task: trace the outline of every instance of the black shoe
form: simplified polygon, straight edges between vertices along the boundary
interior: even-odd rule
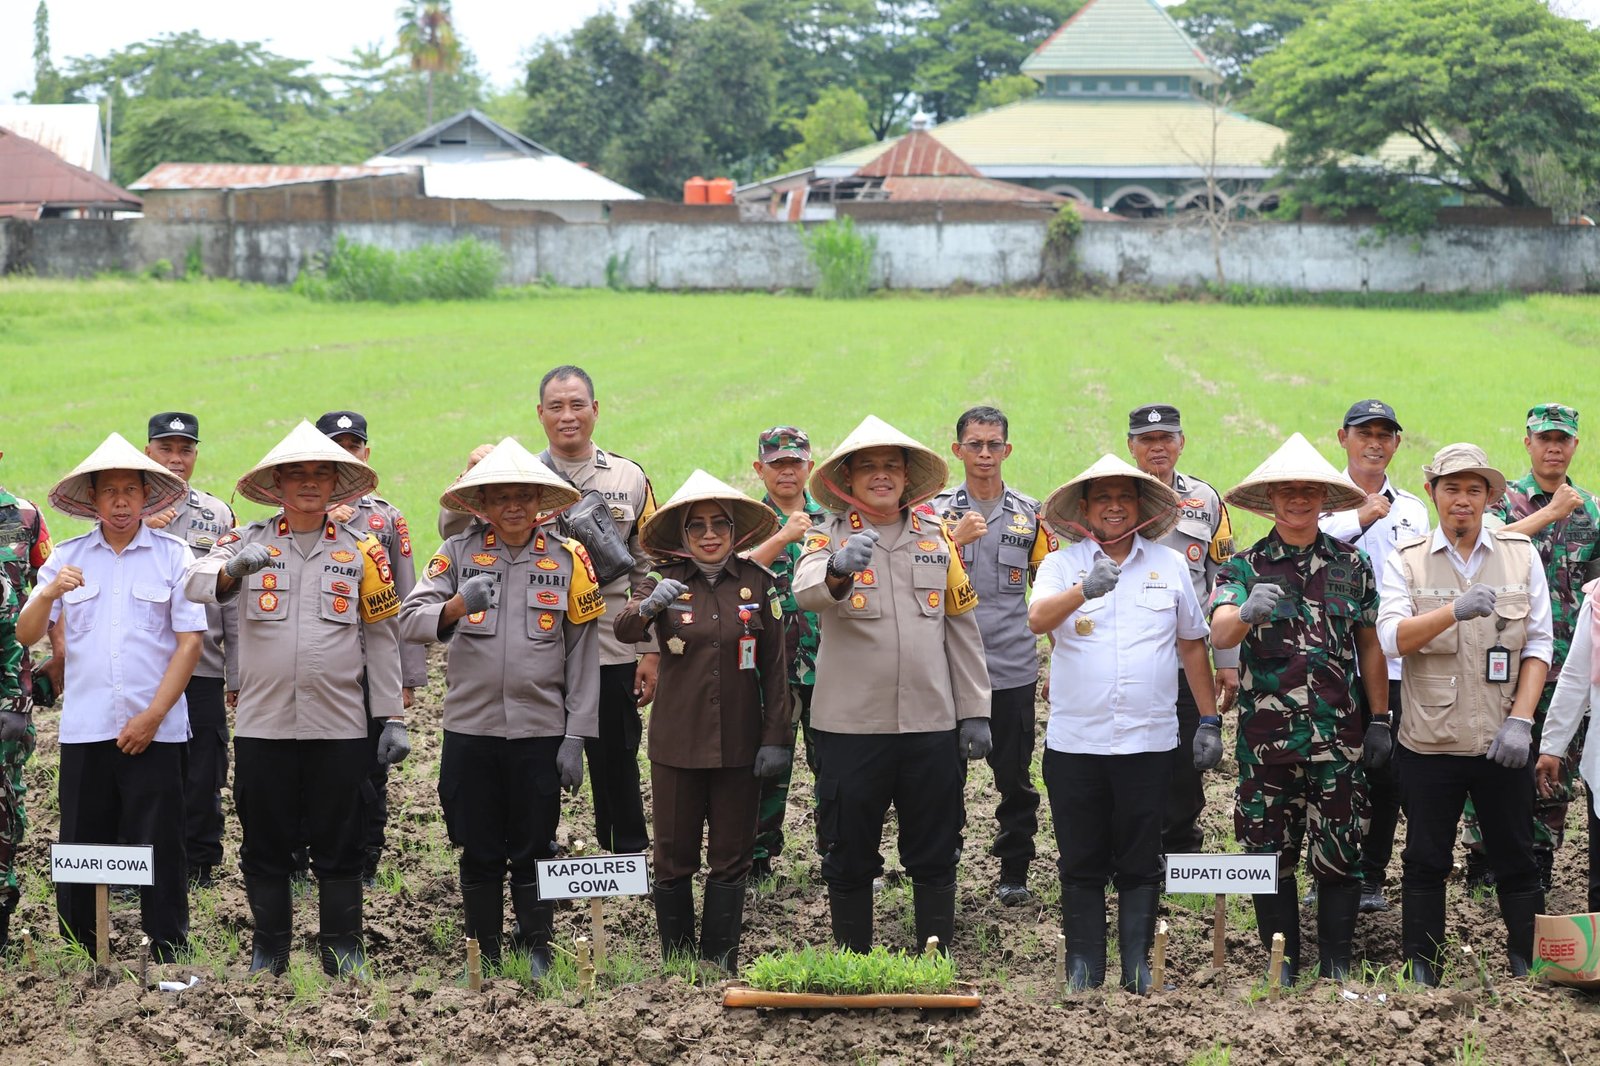
[[[0,902],[0,958],[3,958],[9,943],[9,931],[11,917],[17,902],[16,898],[8,898]]]
[[[1324,884],[1320,886],[1317,917],[1318,963],[1318,976],[1342,981],[1347,978],[1351,967],[1352,943],[1356,919],[1363,892],[1363,884],[1353,882],[1346,884]]]
[[[292,902],[290,882],[287,878],[258,877],[246,874],[244,880],[248,903],[252,914],[253,928],[252,958],[249,973],[266,970],[279,977],[286,971],[292,938]]]
[[[1499,906],[1507,931],[1506,945],[1511,972],[1514,977],[1528,977],[1533,952],[1535,917],[1544,910],[1545,899],[1543,891],[1510,894],[1500,893]]]
[[[728,883],[707,879],[705,886],[700,945],[700,958],[715,964],[725,972],[733,974],[737,969],[746,886],[744,881]]]
[[[1119,950],[1121,966],[1121,988],[1141,996],[1149,994],[1152,983],[1152,976],[1148,963],[1149,953],[1154,940],[1157,908],[1159,904],[1160,885],[1142,885],[1118,891]]]
[[[381,849],[372,848],[365,850],[361,878],[363,886],[367,888],[375,887],[378,868],[381,857]]]
[[[362,933],[363,886],[358,878],[320,880],[318,889],[319,923],[319,955],[324,972],[331,977],[357,976],[363,978],[367,976],[367,960]]]
[[[1384,885],[1380,882],[1370,881],[1363,883],[1360,892],[1358,908],[1359,913],[1370,913],[1386,911],[1390,908],[1384,893]]]
[[[1104,889],[1062,885],[1063,928],[1067,948],[1066,968],[1069,991],[1077,991],[1101,987],[1104,983],[1106,968],[1106,910]]]
[[[1446,890],[1442,886],[1435,889],[1402,889],[1402,951],[1412,970],[1412,981],[1425,987],[1437,987],[1442,961],[1442,946],[1444,939],[1446,903]]]
[[[1005,906],[1020,906],[1030,903],[1033,898],[1030,891],[1023,882],[1002,879],[996,886],[995,892],[996,898]]]
[[[832,935],[836,945],[862,954],[871,951],[873,938],[874,904],[874,889],[870,886],[844,892],[830,885],[828,890]]]
[[[1296,875],[1280,877],[1278,892],[1274,895],[1254,895],[1253,900],[1258,922],[1258,933],[1263,947],[1267,952],[1270,966],[1273,933],[1282,933],[1284,938],[1283,967],[1279,983],[1284,987],[1292,986],[1297,980],[1301,946],[1300,939],[1299,907],[1301,902]]]
[[[953,937],[955,908],[956,884],[953,878],[948,884],[938,885],[913,880],[914,925],[916,938],[915,948],[918,953],[923,952],[930,937],[936,937],[939,951],[948,956]]]
[[[692,878],[686,877],[670,882],[656,882],[654,888],[654,901],[660,946],[664,963],[674,956],[694,957],[697,952]]]
[[[554,934],[554,901],[539,899],[537,881],[519,883],[513,880],[510,891],[513,911],[516,921],[513,943],[516,948],[527,953],[530,961],[530,976],[535,979],[543,978],[549,971],[552,963],[552,945]]]
[[[465,936],[477,940],[481,957],[487,965],[497,965],[501,958],[504,904],[503,882],[463,880],[461,884]]]
[[[1496,881],[1494,872],[1487,859],[1485,853],[1480,850],[1468,849],[1465,867],[1465,886],[1470,893],[1495,887]]]
[[[1543,893],[1547,894],[1551,891],[1553,874],[1554,854],[1553,850],[1537,849],[1534,852],[1534,857],[1539,870],[1539,878],[1540,888]]]
[[[189,868],[188,873],[188,883],[192,889],[211,888],[215,886],[214,869],[209,865],[202,865]]]
[[[750,871],[746,877],[751,886],[770,880],[773,876],[773,870],[771,858],[767,856],[754,858]]]

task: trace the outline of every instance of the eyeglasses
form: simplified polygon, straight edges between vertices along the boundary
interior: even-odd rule
[[[686,533],[694,537],[699,537],[711,532],[725,535],[733,530],[733,523],[725,517],[716,517],[709,519],[693,519],[686,523],[685,528]]]
[[[1007,445],[1006,441],[963,441],[959,446],[968,453],[973,455],[985,453],[997,454],[1004,450]]]

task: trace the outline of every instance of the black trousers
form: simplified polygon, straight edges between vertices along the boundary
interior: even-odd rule
[[[462,849],[459,866],[462,882],[504,883],[508,870],[514,883],[534,883],[537,860],[554,857],[551,848],[560,815],[560,790],[556,759],[562,736],[509,739],[444,731],[438,791],[450,841]]]
[[[153,845],[153,884],[140,889],[142,930],[154,944],[184,945],[188,930],[187,863],[184,836],[184,743],[154,742],[140,755],[127,755],[117,750],[115,741],[61,744],[59,777],[60,843]],[[71,936],[92,948],[96,938],[95,891],[91,884],[60,884],[55,891],[62,936]]]
[[[1588,891],[1587,906],[1590,913],[1600,911],[1600,819],[1595,815],[1593,795],[1584,798],[1588,806],[1587,817],[1587,832],[1589,852],[1588,865]]]
[[[1058,869],[1063,887],[1076,886],[1102,891],[1113,879],[1119,892],[1142,885],[1160,884],[1163,875],[1161,830],[1165,792],[1163,785],[1173,758],[1170,751],[1119,755],[1098,755],[1069,753],[1047,748],[1043,757],[1042,773],[1048,794],[1059,854]]]
[[[845,893],[867,887],[883,872],[884,860],[879,850],[885,818],[891,802],[897,811],[899,859],[912,880],[940,886],[953,882],[961,850],[965,815],[963,788],[965,772],[957,743],[957,729],[934,732],[889,734],[845,734],[814,730],[819,766],[816,785],[818,829],[826,852],[822,864],[822,875],[830,887]]]
[[[992,749],[986,760],[993,773],[1000,801],[996,809],[998,831],[989,852],[1000,859],[1002,881],[1022,881],[1036,853],[1035,839],[1038,829],[1039,794],[1032,784],[1031,767],[1036,735],[1034,712],[1037,682],[1028,685],[994,691],[991,696],[991,721]]]
[[[1392,757],[1383,768],[1366,770],[1371,817],[1369,826],[1362,839],[1361,867],[1364,884],[1382,886],[1386,880],[1385,873],[1391,859],[1400,811],[1399,758]],[[1398,737],[1402,712],[1400,696],[1401,682],[1392,679],[1389,683],[1389,704],[1391,711],[1391,735]],[[1370,724],[1370,709],[1363,712],[1364,724]]]
[[[694,875],[700,868],[701,845],[704,840],[708,880],[731,884],[744,881],[752,864],[761,781],[753,775],[753,766],[694,769],[674,767],[651,761],[655,878],[665,885]]]
[[[601,685],[598,712],[598,737],[585,740],[594,810],[596,842],[600,848],[615,853],[636,853],[648,851],[650,846],[643,807],[637,758],[644,730],[634,694],[636,664],[619,664],[600,667]]]
[[[366,737],[344,740],[274,740],[236,736],[234,798],[243,836],[239,862],[243,874],[267,878],[289,878],[296,868],[293,853],[299,845],[308,844],[311,870],[319,880],[359,878],[362,871],[361,787],[370,759],[370,744]]]
[[[1419,754],[1397,744],[1394,756],[1399,760],[1401,802],[1407,821],[1407,841],[1402,857],[1404,890],[1442,889],[1451,871],[1453,848],[1465,800],[1470,795],[1476,808],[1489,864],[1495,873],[1498,889],[1504,895],[1538,890],[1540,874],[1533,855],[1532,825],[1534,760],[1519,770],[1506,769],[1481,756]]]
[[[192,676],[185,690],[191,733],[186,752],[187,763],[184,784],[184,801],[187,862],[191,868],[219,866],[222,862],[224,825],[221,790],[226,785],[229,766],[229,737],[224,696],[224,681],[220,678]]]
[[[375,865],[377,857],[383,849],[389,812],[387,794],[389,767],[376,761],[377,744],[388,719],[374,719],[368,714],[368,757],[367,774],[361,786],[363,825],[363,850],[369,865]]]
[[[1203,851],[1204,837],[1199,821],[1205,806],[1204,775],[1193,766],[1193,743],[1198,727],[1199,711],[1185,674],[1180,670],[1176,705],[1179,728],[1179,745],[1168,756],[1170,765],[1161,830],[1163,852],[1170,854],[1198,853]]]

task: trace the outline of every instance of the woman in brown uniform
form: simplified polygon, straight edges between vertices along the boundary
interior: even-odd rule
[[[655,870],[654,899],[663,956],[695,952],[695,926],[691,879],[699,869],[702,834],[706,839],[707,872],[699,956],[731,972],[737,964],[746,881],[752,862],[760,778],[776,774],[790,763],[793,741],[779,594],[771,572],[733,552],[768,537],[777,525],[770,509],[698,469],[668,502],[643,523],[641,545],[658,558],[674,558],[633,588],[629,603],[614,624],[617,638],[626,643],[642,642],[653,632],[663,656],[649,727]]]

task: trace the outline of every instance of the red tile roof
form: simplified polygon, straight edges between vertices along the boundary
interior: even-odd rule
[[[68,163],[42,146],[9,130],[0,128],[0,205],[19,205],[12,213],[25,217],[38,217],[39,208],[99,208],[109,210],[137,211],[142,209],[142,200],[88,171]]]

